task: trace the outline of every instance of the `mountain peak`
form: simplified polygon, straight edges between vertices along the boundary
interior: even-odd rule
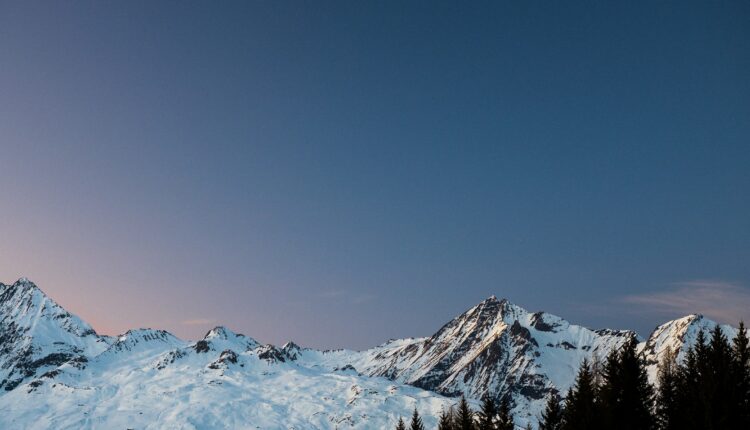
[[[25,293],[29,291],[33,291],[41,293],[42,296],[47,297],[32,281],[25,277],[21,277],[16,281],[11,284],[5,284],[0,281],[0,293],[4,295],[0,301],[4,301],[9,299],[10,297],[14,296],[18,293]]]
[[[154,340],[158,338],[175,337],[175,336],[165,330],[149,328],[140,328],[136,329],[131,329],[127,330],[124,334],[121,334],[118,338],[119,341],[123,341],[127,339],[133,339]]]
[[[216,326],[206,333],[203,339],[208,340],[217,338],[227,340],[225,339],[244,338],[247,336],[235,332],[228,328],[224,326]]]
[[[493,294],[488,297],[478,304],[478,306],[484,305],[497,306],[503,306],[507,305],[516,306],[506,298],[499,298]]]
[[[0,336],[3,340],[0,351],[0,386],[9,389],[19,384],[24,380],[51,366],[59,365],[68,360],[84,356],[94,356],[109,346],[110,339],[98,336],[93,328],[76,316],[69,313],[45,294],[32,282],[25,278],[21,278],[11,285],[0,284]]]
[[[477,310],[499,309],[506,301],[505,299],[500,300],[494,295],[492,295],[471,308],[466,313],[472,313]]]
[[[116,343],[112,345],[114,347],[118,345],[133,345],[146,342],[158,341],[178,344],[184,342],[172,334],[164,330],[149,328],[140,328],[138,329],[131,329],[117,337]]]
[[[217,326],[209,331],[200,342],[206,343],[207,342],[221,349],[234,348],[238,348],[242,351],[254,347],[259,346],[259,343],[255,340],[242,334],[236,333],[224,326]]]
[[[10,286],[24,290],[31,289],[35,289],[41,291],[34,282],[25,277],[21,277],[13,283],[8,285],[1,283],[0,284],[6,286]]]
[[[499,299],[494,295],[492,295],[466,312],[461,316],[477,316],[482,319],[490,318],[494,319],[497,317],[507,322],[511,322],[520,318],[529,313],[526,309],[519,307],[505,298]]]

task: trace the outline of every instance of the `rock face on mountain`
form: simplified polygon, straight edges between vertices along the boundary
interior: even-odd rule
[[[97,335],[93,328],[74,315],[70,314],[43,293],[29,280],[23,278],[10,285],[0,284],[0,389],[9,391],[33,376],[52,370],[71,360],[83,361],[102,352],[114,342],[112,338]]]
[[[373,378],[350,371],[338,371],[306,366],[296,361],[302,348],[292,343],[282,346],[262,345],[255,340],[222,327],[213,328],[199,341],[184,341],[163,330],[136,328],[116,337],[98,336],[91,327],[56,304],[31,282],[23,279],[11,285],[0,285],[0,369],[3,382],[0,398],[0,428],[50,429],[147,428],[193,428],[208,429],[345,428],[363,429],[392,427],[400,416],[408,416],[415,407],[419,408],[428,427],[435,427],[439,412],[454,401],[432,392],[381,378]]]
[[[543,312],[531,313],[505,300],[490,297],[447,323],[430,337],[394,340],[365,351],[335,350],[326,352],[302,347],[290,342],[281,347],[263,344],[221,326],[210,330],[200,341],[184,341],[163,330],[135,329],[116,337],[100,336],[84,321],[62,309],[31,282],[24,278],[10,285],[0,284],[0,428],[387,428],[418,406],[428,427],[435,427],[438,413],[456,401],[448,396],[463,394],[474,400],[486,395],[510,400],[517,425],[536,424],[549,392],[567,392],[583,359],[598,360],[636,335],[633,331],[590,330]],[[717,324],[699,315],[692,315],[662,324],[638,347],[649,365],[649,376],[655,381],[658,361],[669,348],[678,352],[679,360],[696,341],[698,331],[710,331]],[[733,327],[721,326],[730,340],[737,334]]]
[[[533,399],[542,399],[557,386],[567,387],[572,381],[570,375],[574,374],[583,358],[592,358],[595,354],[604,355],[636,334],[628,331],[594,331],[570,324],[558,317],[544,313],[531,313],[507,301],[491,297],[451,321],[430,337],[409,342],[398,341],[366,352],[360,365],[369,374],[389,377],[431,390],[451,394],[464,393],[476,399],[488,394],[498,397],[505,393],[516,394]]]
[[[315,361],[339,368],[348,365],[367,375],[384,377],[447,395],[465,394],[477,400],[487,394],[499,399],[507,395],[519,422],[535,422],[544,406],[548,392],[565,391],[572,385],[577,369],[584,358],[603,357],[636,334],[630,331],[594,330],[570,324],[561,318],[545,313],[531,313],[505,300],[499,300],[493,296],[455,318],[430,337],[413,339],[394,340],[372,349],[361,352],[335,351],[322,356],[309,350],[303,351],[301,361]]]

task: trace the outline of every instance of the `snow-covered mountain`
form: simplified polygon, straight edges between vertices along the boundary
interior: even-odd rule
[[[447,395],[465,394],[471,398],[480,399],[486,394],[499,398],[509,396],[517,423],[535,422],[540,415],[548,394],[552,391],[564,391],[572,385],[577,370],[582,360],[597,355],[603,357],[636,334],[629,331],[593,330],[570,324],[561,318],[545,313],[531,313],[505,300],[499,300],[493,296],[453,319],[432,336],[424,338],[394,340],[372,349],[361,352],[343,351],[324,353],[307,350],[301,354],[300,362],[321,364],[330,368],[350,365],[369,376],[380,376]]]
[[[717,323],[700,315],[694,314],[670,321],[657,327],[645,342],[640,343],[638,349],[646,360],[649,378],[652,383],[657,383],[658,366],[667,351],[670,350],[676,353],[678,362],[682,362],[689,348],[695,346],[699,332],[703,331],[707,338],[717,325]],[[723,332],[729,340],[735,339],[738,329],[728,325],[720,325]]]
[[[64,363],[71,360],[83,361],[100,353],[109,347],[113,342],[111,338],[97,335],[93,328],[76,316],[69,313],[48,297],[27,279],[23,278],[10,285],[0,284],[0,389],[8,391],[35,375],[51,370]]]
[[[23,278],[12,285],[0,285],[0,367],[3,383],[0,393],[0,428],[47,429],[175,428],[186,429],[283,429],[390,428],[400,416],[408,417],[416,406],[421,411],[426,425],[435,427],[437,415],[454,401],[433,392],[382,378],[362,375],[348,367],[332,369],[303,365],[295,360],[302,348],[290,343],[279,349],[218,326],[198,341],[184,341],[163,330],[135,329],[116,337],[99,336],[91,327],[56,304],[31,282]]]
[[[434,427],[439,412],[456,401],[450,397],[462,393],[475,400],[487,395],[510,398],[517,424],[536,423],[549,392],[565,392],[573,382],[577,368],[584,358],[602,358],[636,334],[632,331],[590,330],[544,312],[531,313],[505,300],[490,297],[447,323],[430,337],[394,340],[365,351],[336,350],[327,352],[301,347],[291,342],[279,347],[264,344],[219,326],[197,341],[184,341],[163,330],[135,329],[117,337],[100,336],[82,320],[61,308],[30,281],[22,279],[11,285],[0,284],[0,428],[253,428],[274,429],[333,428],[389,428],[417,406],[428,428]],[[639,346],[650,365],[650,373],[656,375],[656,364],[668,347],[683,353],[694,343],[698,331],[713,329],[715,323],[696,314],[663,324]],[[722,326],[729,339],[736,335],[735,328]]]

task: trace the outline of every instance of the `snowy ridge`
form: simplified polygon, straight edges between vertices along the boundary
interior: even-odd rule
[[[92,357],[107,349],[115,340],[109,337],[97,335],[93,328],[76,316],[69,313],[48,297],[34,284],[24,277],[10,285],[0,284],[0,390],[9,390],[38,373],[51,370],[69,360]]]
[[[716,327],[717,323],[700,315],[694,314],[670,321],[656,328],[645,342],[639,344],[638,351],[643,354],[648,366],[649,381],[656,384],[658,373],[658,366],[667,351],[670,350],[676,353],[678,363],[683,361],[689,348],[695,346],[699,331],[703,331],[708,339],[710,332]],[[720,325],[723,332],[730,341],[736,337],[737,329],[728,325]]]
[[[525,426],[527,422],[535,423],[543,408],[546,397],[552,391],[566,391],[572,384],[577,370],[582,360],[597,355],[604,356],[636,334],[629,331],[594,331],[571,324],[556,316],[544,313],[531,313],[507,301],[492,296],[449,322],[433,335],[425,338],[394,340],[364,352],[338,351],[324,354],[303,351],[301,360],[339,368],[349,365],[370,376],[380,376],[448,395],[463,393],[477,400],[487,394],[497,398],[508,396],[518,423]]]
[[[49,429],[154,428],[220,429],[231,428],[296,429],[379,428],[392,426],[400,416],[408,416],[416,406],[423,412],[425,425],[435,426],[437,415],[454,401],[432,392],[381,378],[368,377],[348,369],[329,370],[302,366],[296,360],[303,349],[291,342],[279,348],[261,343],[223,327],[212,328],[203,339],[192,342],[184,341],[163,330],[136,328],[116,337],[99,337],[92,328],[57,305],[32,283],[23,279],[10,286],[0,284],[0,358],[4,377],[9,375],[0,394],[0,428]]]
[[[462,393],[475,400],[485,395],[510,399],[517,425],[536,424],[549,392],[565,392],[571,386],[582,359],[602,358],[636,335],[633,331],[591,330],[542,311],[534,313],[492,296],[458,316],[428,337],[393,340],[366,351],[337,350],[323,351],[301,347],[291,341],[280,347],[262,344],[254,339],[218,326],[198,341],[184,341],[161,329],[134,329],[116,337],[99,336],[89,325],[60,307],[29,281],[24,278],[11,285],[0,284],[0,428],[77,429],[106,428],[249,428],[280,429],[387,428],[418,406],[428,428],[435,426],[439,412],[457,400],[446,397]],[[678,359],[695,343],[698,331],[711,331],[717,324],[697,314],[661,324],[639,347],[649,366],[649,376],[655,379],[657,363],[669,347],[678,352]],[[736,337],[736,328],[721,326],[728,338]]]

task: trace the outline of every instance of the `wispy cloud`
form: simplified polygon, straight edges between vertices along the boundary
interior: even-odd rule
[[[655,314],[671,316],[699,313],[723,323],[735,324],[741,320],[750,320],[750,289],[744,287],[734,283],[718,280],[692,280],[671,284],[669,290],[631,295],[621,298],[620,303],[637,305],[642,307],[642,311]]]
[[[203,318],[199,318],[195,319],[185,320],[180,323],[183,325],[187,325],[191,326],[196,325],[206,325],[213,324],[217,321],[215,319]]]

